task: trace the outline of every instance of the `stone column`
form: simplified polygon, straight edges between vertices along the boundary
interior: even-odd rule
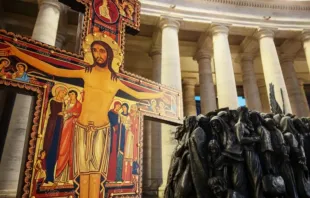
[[[165,85],[167,85],[178,90],[182,91],[181,76],[180,54],[179,49],[178,33],[180,24],[176,19],[172,18],[166,18],[161,18],[160,22],[160,26],[162,30],[162,56],[161,79],[161,83]]]
[[[307,31],[303,31],[302,36],[304,50],[306,58],[309,71],[310,71],[310,30],[305,30]]]
[[[218,25],[214,25],[211,30],[213,35],[214,60],[215,64],[216,80],[218,103],[219,108],[228,107],[235,110],[238,106],[238,99],[235,79],[232,61],[228,39],[228,34],[229,30],[226,26]]]
[[[309,109],[309,105],[308,101],[304,88],[304,81],[302,79],[298,79],[299,84],[302,95],[302,99],[305,107],[306,115],[307,117],[310,116]]]
[[[184,115],[187,116],[192,116],[197,115],[196,105],[195,98],[195,86],[197,81],[196,78],[183,78],[182,82],[183,84],[183,97]]]
[[[149,54],[149,55],[152,59],[152,79],[156,82],[160,83],[161,81],[161,65],[162,57],[161,48],[159,47],[154,47]]]
[[[267,113],[271,112],[270,110],[270,106],[268,94],[265,81],[264,79],[261,79],[257,81],[257,83],[259,91],[262,107],[262,112]]]
[[[284,78],[292,109],[292,113],[298,116],[299,117],[307,116],[308,114],[307,108],[305,105],[303,97],[299,83],[294,67],[294,60],[295,56],[291,55],[282,55],[280,61]]]
[[[59,19],[58,29],[56,39],[55,46],[58,48],[63,48],[65,44],[67,38],[67,34],[68,18],[67,12],[68,8],[66,5],[61,5],[62,7]]]
[[[291,107],[285,83],[280,64],[277,52],[274,41],[274,33],[272,30],[263,28],[258,30],[257,35],[259,40],[260,46],[260,51],[263,68],[266,86],[268,91],[268,98],[270,92],[269,88],[269,84],[272,83],[274,86],[274,90],[276,99],[281,108],[285,107],[285,112],[288,113],[292,113]],[[282,89],[282,94],[281,92]],[[284,105],[283,103],[284,100]]]
[[[151,170],[148,174],[142,178],[148,180],[144,182],[147,186],[144,191],[144,195],[154,196],[154,191],[157,191],[161,184],[162,180],[162,165],[161,160],[162,156],[161,152],[162,148],[161,143],[161,124],[153,121],[148,121],[146,122],[148,129],[150,132],[146,138],[150,138],[150,141],[146,141],[151,144],[147,146],[149,150],[146,152],[151,156],[147,156],[147,164],[143,167]],[[148,55],[152,58],[152,79],[160,84],[161,80],[161,50],[160,46],[155,46]]]
[[[152,121],[145,120],[147,121],[144,121],[143,133],[144,131],[143,140],[143,184],[143,192],[148,191],[151,185],[152,167]]]
[[[262,106],[257,83],[253,62],[253,55],[251,54],[242,54],[241,59],[241,64],[243,80],[243,87],[247,106],[249,109],[258,111],[262,111]]]
[[[42,0],[40,3],[40,7],[38,15],[36,21],[32,36],[32,39],[38,40],[39,41],[50,45],[55,46],[56,39],[57,35],[57,31],[59,22],[60,13],[63,5],[56,0]]]
[[[201,50],[196,53],[196,54],[194,58],[198,62],[199,66],[199,81],[200,87],[201,107],[201,114],[205,114],[216,109],[217,109],[216,99],[215,88],[213,80],[211,65],[211,62],[212,52],[205,50]]]
[[[178,33],[180,24],[178,20],[174,18],[162,17],[160,21],[159,25],[162,30],[162,55],[161,78],[161,83],[165,85],[169,86],[177,90],[182,91],[181,75],[180,58],[179,48]],[[162,158],[161,156],[162,170],[162,185],[159,189],[159,197],[163,197],[164,192],[167,181],[169,167],[172,154],[176,143],[174,140],[173,132],[175,132],[176,128],[165,124],[161,124],[161,144],[162,148],[161,150]]]

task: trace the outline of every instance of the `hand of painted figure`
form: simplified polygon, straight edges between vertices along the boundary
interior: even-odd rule
[[[5,48],[0,50],[0,53],[3,53],[7,55],[5,56],[11,56],[15,55],[16,56],[18,54],[19,50],[13,45],[7,42],[4,42],[10,47]]]

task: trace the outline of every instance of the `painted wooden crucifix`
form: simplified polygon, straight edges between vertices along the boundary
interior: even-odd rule
[[[75,54],[2,30],[0,36],[0,86],[17,87],[37,94],[37,99],[34,115],[32,131],[29,135],[29,145],[24,178],[23,197],[79,197],[83,198],[110,197],[140,197],[142,190],[142,171],[143,119],[145,115],[173,123],[180,123],[182,115],[181,107],[182,103],[180,92],[124,71],[123,67],[125,32],[132,33],[138,33],[140,22],[140,3],[136,0],[76,0],[85,6],[85,11],[83,37],[83,51],[79,54]]]

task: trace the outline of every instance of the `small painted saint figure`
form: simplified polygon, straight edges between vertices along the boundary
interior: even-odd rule
[[[26,64],[24,63],[20,63],[22,62],[18,63],[17,64],[16,66],[17,72],[13,73],[12,76],[13,79],[26,82],[29,82],[30,80],[26,72],[28,68]]]

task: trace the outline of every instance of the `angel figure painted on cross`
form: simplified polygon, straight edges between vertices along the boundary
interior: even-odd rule
[[[120,90],[134,97],[139,100],[144,99],[151,99],[163,97],[163,92],[154,93],[148,92],[139,92],[132,89],[121,82],[118,78],[117,73],[122,62],[123,55],[119,46],[112,38],[102,33],[94,33],[86,36],[83,46],[85,54],[84,59],[90,64],[85,69],[73,70],[58,68],[31,56],[21,51],[11,44],[7,43],[10,46],[0,51],[7,53],[12,56],[16,56],[23,61],[38,69],[51,75],[68,78],[80,78],[84,80],[84,98],[82,102],[82,109],[74,127],[73,156],[73,162],[74,176],[77,180],[79,176],[79,198],[91,198],[104,197],[105,190],[103,185],[106,180],[107,176],[109,160],[108,153],[109,155],[110,130],[108,114],[109,109],[118,91]]]

